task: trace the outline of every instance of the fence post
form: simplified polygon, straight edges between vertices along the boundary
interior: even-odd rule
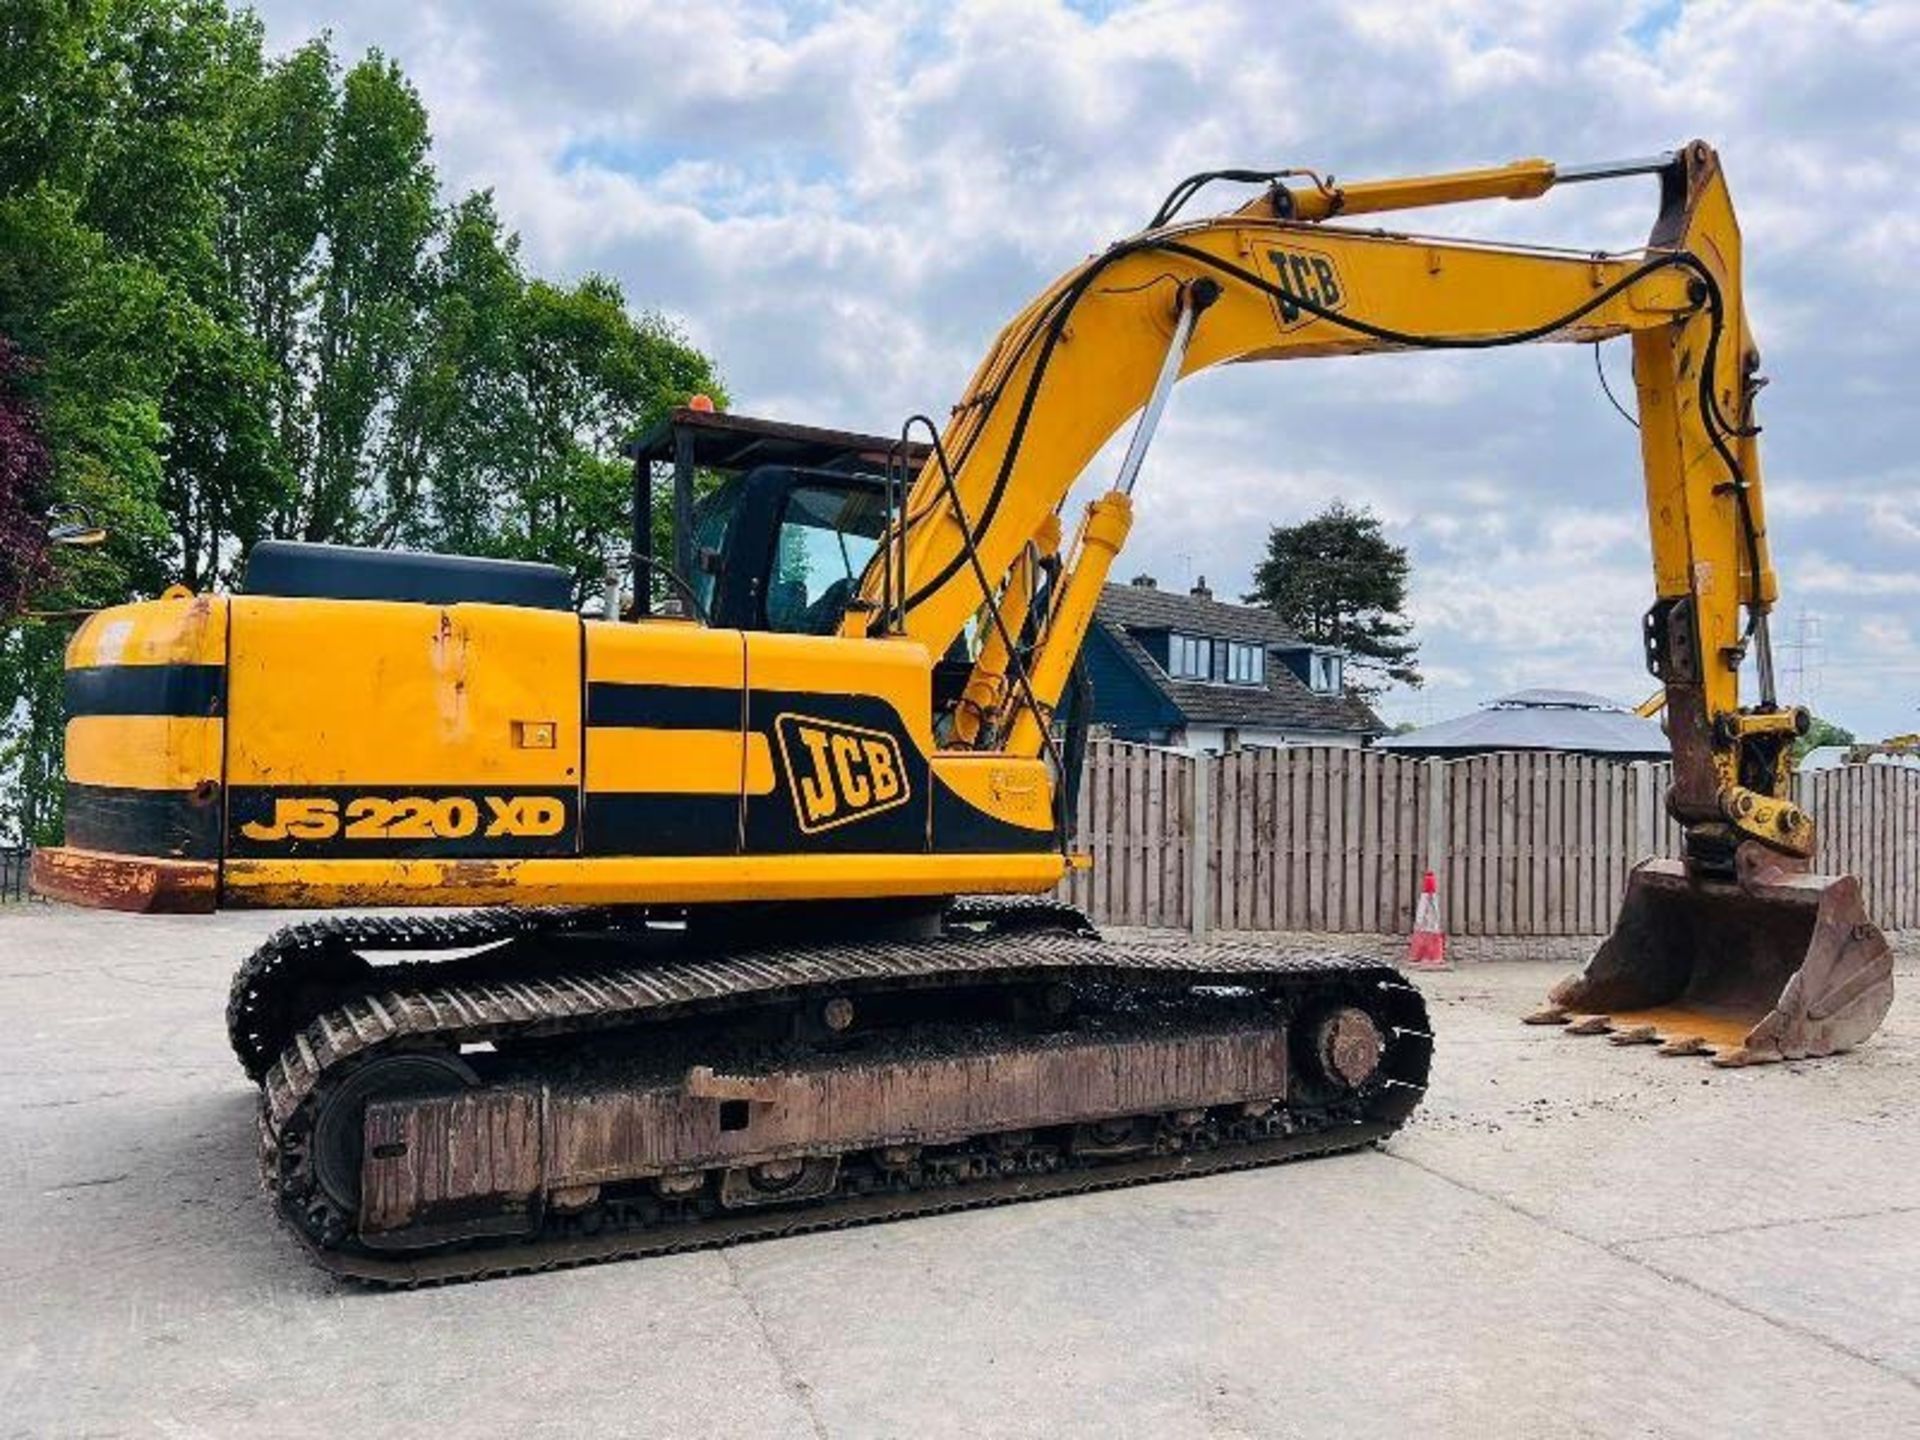
[[[1195,752],[1193,759],[1193,821],[1189,847],[1189,865],[1190,933],[1197,938],[1206,937],[1211,927],[1211,884],[1210,869],[1213,851],[1210,758],[1205,752]]]
[[[1663,822],[1666,818],[1654,767],[1645,761],[1632,762],[1632,773],[1637,799],[1637,854],[1628,857],[1628,868],[1649,856],[1665,854]]]
[[[1450,832],[1448,799],[1444,759],[1429,756],[1421,762],[1422,785],[1426,792],[1428,812],[1422,869],[1440,876],[1444,874],[1447,860],[1447,849]]]

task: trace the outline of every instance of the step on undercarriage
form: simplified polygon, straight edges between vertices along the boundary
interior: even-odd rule
[[[276,934],[237,975],[228,1019],[242,1064],[260,1068],[263,1177],[280,1216],[326,1269],[367,1282],[410,1286],[521,1272],[1231,1169],[1366,1145],[1397,1130],[1423,1095],[1432,1046],[1423,1000],[1390,966],[1250,944],[1103,943],[1082,916],[1057,904],[965,901],[916,938],[722,944],[634,911],[515,911],[309,923]],[[409,958],[375,966],[383,950]]]

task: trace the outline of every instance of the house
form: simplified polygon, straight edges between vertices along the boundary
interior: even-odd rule
[[[1269,609],[1217,601],[1203,579],[1187,594],[1161,590],[1149,576],[1129,584],[1105,586],[1083,652],[1093,689],[1092,723],[1118,738],[1195,750],[1230,750],[1246,746],[1315,745],[1360,746],[1386,728],[1361,698],[1344,689],[1344,656],[1339,650],[1306,642]]]
[[[1891,748],[1884,746],[1825,745],[1812,747],[1796,761],[1796,769],[1802,773],[1815,773],[1851,765],[1879,765],[1905,769],[1920,770],[1920,750]],[[5,898],[4,885],[0,882],[0,899]],[[0,865],[4,865],[4,852],[0,852]]]
[[[1592,755],[1618,760],[1665,760],[1671,752],[1662,725],[1602,696],[1580,691],[1552,689],[1527,689],[1494,699],[1478,711],[1380,740],[1378,747],[1404,755],[1452,758],[1498,751],[1553,751]]]

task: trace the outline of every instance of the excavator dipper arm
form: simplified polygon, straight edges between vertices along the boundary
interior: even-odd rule
[[[1726,843],[1749,837],[1786,856],[1811,854],[1812,823],[1785,795],[1783,754],[1804,716],[1776,705],[1763,646],[1766,616],[1779,594],[1766,536],[1751,398],[1757,361],[1741,307],[1739,235],[1716,156],[1699,143],[1659,161],[1578,169],[1575,179],[1661,166],[1665,200],[1649,247],[1632,255],[1584,255],[1335,227],[1317,219],[1501,196],[1534,197],[1556,184],[1555,168],[1538,160],[1446,177],[1289,189],[1277,182],[1259,202],[1210,220],[1166,224],[1119,243],[1066,274],[1002,333],[945,427],[937,457],[908,496],[905,527],[865,578],[865,604],[849,612],[848,632],[907,634],[941,654],[982,607],[980,571],[999,582],[1049,525],[1074,481],[1117,429],[1156,396],[1156,379],[1172,358],[1181,377],[1225,363],[1418,349],[1487,349],[1536,341],[1581,342],[1633,338],[1657,600],[1648,618],[1648,659],[1667,686],[1676,764],[1673,810],[1682,823]],[[987,647],[968,693],[1001,697],[1000,724],[982,727],[976,745],[1034,755],[1091,618],[1092,602],[1130,523],[1129,481],[1096,501],[1072,548],[1028,664],[1032,708],[1004,673],[1004,646]],[[1742,710],[1738,671],[1751,643],[1761,644],[1761,705]]]
[[[1151,227],[1071,269],[1003,331],[956,408],[845,624],[846,633],[906,635],[942,654],[1004,584],[1037,639],[1022,657],[995,643],[981,649],[967,691],[972,709],[961,743],[1026,757],[1040,753],[1105,579],[1132,523],[1131,484],[1171,380],[1227,363],[1420,349],[1488,349],[1539,341],[1588,342],[1631,337],[1656,595],[1643,626],[1648,667],[1664,684],[1674,768],[1667,806],[1686,833],[1685,864],[1641,874],[1622,919],[1644,910],[1638,891],[1662,885],[1688,902],[1713,885],[1757,904],[1763,892],[1863,935],[1836,968],[1858,1018],[1843,1031],[1871,1033],[1891,991],[1885,946],[1852,902],[1835,910],[1829,887],[1803,874],[1816,842],[1812,819],[1791,798],[1791,741],[1807,727],[1807,713],[1777,703],[1766,625],[1779,591],[1768,542],[1753,407],[1759,364],[1742,301],[1740,233],[1717,155],[1698,141],[1666,157],[1561,171],[1543,160],[1450,175],[1340,186],[1314,175],[1290,187],[1287,172],[1223,172],[1220,178],[1269,180],[1259,200],[1211,219],[1181,223],[1176,212],[1212,177],[1196,177],[1170,195]],[[1589,254],[1497,245],[1322,223],[1331,219],[1492,198],[1533,199],[1559,184],[1652,172],[1661,178],[1661,206],[1647,247],[1631,254]],[[1746,1021],[1802,964],[1753,960],[1766,927],[1728,911],[1707,931],[1749,938],[1711,968],[1662,951],[1660,986],[1638,983],[1659,936],[1687,935],[1686,956],[1712,950],[1686,912],[1642,923],[1609,1004],[1634,1009],[1643,991],[1684,993],[1712,968],[1713,1005]],[[1047,544],[1066,493],[1111,436],[1136,412],[1141,424],[1115,487],[1091,503],[1040,614],[1007,578],[1036,543]],[[1750,652],[1758,674],[1758,703],[1742,705],[1739,677]]]

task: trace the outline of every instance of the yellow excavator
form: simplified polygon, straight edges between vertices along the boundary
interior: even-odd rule
[[[1741,1061],[1844,1050],[1874,1031],[1890,1000],[1890,957],[1851,880],[1806,874],[1814,824],[1788,799],[1791,742],[1807,717],[1776,703],[1765,619],[1775,602],[1752,414],[1758,363],[1742,309],[1740,239],[1717,157],[1703,143],[1645,160],[1569,168],[1541,162],[1353,185],[1301,170],[1206,172],[1178,185],[1143,229],[1073,268],[1006,326],[944,426],[916,416],[894,440],[683,410],[635,447],[634,614],[583,615],[564,573],[546,566],[269,542],[254,550],[239,594],[173,595],[103,611],[81,625],[67,654],[67,844],[35,855],[37,889],[82,904],[150,909],[406,907],[407,914],[311,919],[275,934],[235,976],[227,1019],[239,1060],[260,1086],[264,1176],[279,1215],[326,1267],[376,1283],[409,1284],[498,1274],[1276,1161],[1372,1143],[1402,1124],[1423,1094],[1432,1043],[1420,995],[1389,967],[1243,940],[1194,945],[1102,940],[1081,915],[1044,898],[1080,860],[1067,829],[1086,708],[1075,665],[1102,585],[1127,535],[1141,464],[1176,379],[1227,362],[1631,337],[1657,594],[1642,640],[1666,695],[1685,859],[1640,866],[1613,936],[1542,1017]],[[1381,228],[1380,215],[1638,175],[1658,177],[1661,204],[1649,244],[1626,255],[1496,245]],[[1063,544],[1063,499],[1111,435],[1138,416],[1116,478]],[[675,468],[673,554],[651,550],[653,465]],[[1257,187],[1239,208],[1191,220],[1186,209],[1216,181]],[[1740,703],[1739,670],[1754,661],[1759,702]],[[725,477],[696,504],[695,471]],[[656,578],[676,613],[652,613]]]
[[[1920,758],[1920,733],[1906,733],[1887,737],[1879,742],[1855,743],[1847,747],[1845,761],[1849,764],[1867,764],[1877,757],[1887,757],[1895,759]]]

